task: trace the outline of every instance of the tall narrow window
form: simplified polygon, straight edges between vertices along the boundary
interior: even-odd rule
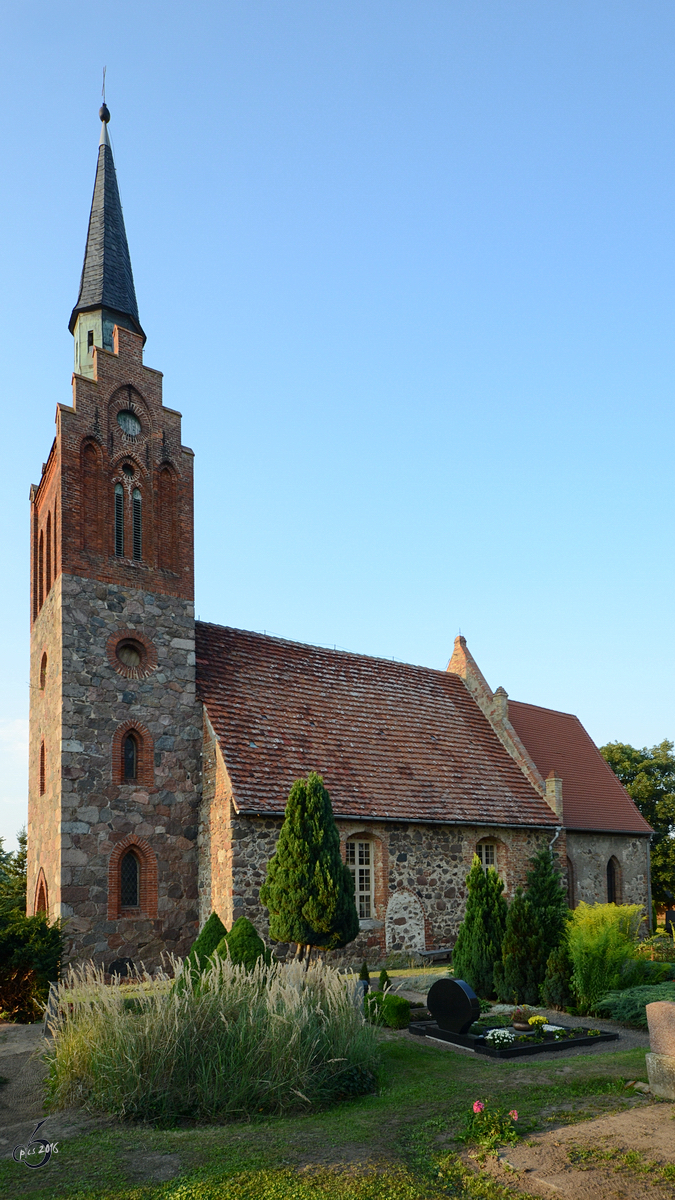
[[[566,861],[567,871],[567,899],[568,907],[572,910],[575,906],[575,889],[574,868],[571,860],[568,856]]]
[[[355,901],[360,919],[371,919],[373,906],[372,887],[373,882],[372,865],[372,844],[368,841],[349,841],[346,845],[346,861],[354,879],[355,889]]]
[[[46,763],[45,744],[43,739],[40,746],[39,773],[39,793],[41,796],[45,794],[46,786]]]
[[[607,903],[621,904],[621,891],[620,870],[618,861],[613,855],[608,861],[606,870],[607,880]]]
[[[496,844],[489,842],[483,842],[476,845],[476,853],[485,871],[491,866],[495,871],[498,870],[496,848]]]
[[[39,537],[38,572],[38,612],[41,608],[44,600],[44,541],[43,532],[41,531]]]
[[[128,733],[124,739],[122,745],[122,776],[125,781],[131,781],[136,780],[138,772],[138,742],[136,736],[132,733]]]
[[[46,580],[45,595],[49,594],[51,588],[52,578],[52,529],[51,512],[47,514],[46,534]]]
[[[115,485],[115,555],[121,557],[124,555],[124,494],[122,484],[119,483]]]
[[[53,572],[54,580],[56,580],[57,574],[57,501],[55,501],[54,510],[53,533]]]
[[[46,913],[48,908],[47,901],[46,887],[44,877],[41,877],[39,883],[36,901],[35,910],[36,914],[41,913]]]
[[[139,863],[136,855],[129,851],[123,856],[120,866],[120,902],[122,907],[139,907]]]
[[[47,668],[47,654],[45,651],[42,656],[40,668],[39,685],[41,690],[44,690],[46,684]]]
[[[91,442],[84,446],[82,457],[82,528],[83,546],[86,551],[100,553],[100,497],[101,475],[98,450]]]
[[[134,560],[141,560],[142,556],[142,505],[141,494],[138,489],[134,489],[132,497],[133,544],[133,556]]]

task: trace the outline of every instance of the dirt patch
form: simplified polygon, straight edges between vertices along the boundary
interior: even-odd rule
[[[515,1190],[543,1197],[561,1196],[569,1200],[606,1200],[619,1196],[627,1200],[672,1200],[675,1195],[675,1181],[663,1177],[662,1170],[671,1171],[675,1153],[675,1105],[660,1103],[602,1117],[566,1128],[553,1130],[537,1135],[500,1154],[499,1160],[487,1159],[479,1164],[465,1155],[465,1160],[477,1170],[487,1172]]]

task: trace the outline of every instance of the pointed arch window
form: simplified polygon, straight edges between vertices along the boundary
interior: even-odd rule
[[[39,684],[40,690],[44,690],[46,685],[47,669],[48,658],[45,650],[42,656],[40,667]]]
[[[140,490],[136,488],[133,492],[132,497],[133,550],[133,557],[135,561],[140,561],[142,557],[142,500]]]
[[[621,880],[620,867],[618,861],[614,855],[608,860],[606,869],[607,887],[607,902],[619,905],[621,904]]]
[[[115,555],[119,557],[124,557],[124,493],[122,483],[115,484],[114,503],[115,503],[114,514]]]
[[[46,578],[45,595],[49,594],[52,582],[52,524],[51,513],[48,513],[46,527]]]
[[[40,796],[44,795],[46,790],[46,754],[44,741],[43,739],[40,746],[39,767],[39,792]]]
[[[120,901],[121,907],[139,908],[139,874],[139,861],[135,853],[129,850],[122,858],[120,866]]]
[[[130,732],[123,738],[122,745],[122,779],[125,781],[132,781],[136,780],[138,776],[139,748],[138,737],[134,732]]]
[[[568,856],[566,860],[567,872],[567,902],[570,909],[575,909],[575,876],[573,863]]]
[[[44,913],[48,913],[48,895],[46,882],[42,868],[40,868],[38,878],[38,883],[36,891],[34,910],[35,914]]]

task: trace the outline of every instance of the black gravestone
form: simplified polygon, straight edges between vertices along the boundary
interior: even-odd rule
[[[117,975],[121,978],[127,978],[134,970],[134,962],[129,958],[120,958],[113,961],[108,968],[108,974],[111,976]]]
[[[666,910],[665,919],[665,928],[667,934],[668,932],[672,936],[675,929],[675,910]]]
[[[432,985],[427,998],[427,1006],[440,1029],[454,1034],[466,1034],[472,1024],[480,1017],[480,1006],[478,998],[466,981],[449,979],[440,979]]]

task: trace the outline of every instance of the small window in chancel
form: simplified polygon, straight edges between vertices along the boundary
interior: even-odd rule
[[[373,864],[372,843],[368,841],[355,841],[347,841],[346,848],[346,862],[354,879],[356,908],[360,919],[370,919],[373,914]]]
[[[621,879],[619,862],[614,855],[608,860],[606,869],[607,889],[607,903],[621,905]]]
[[[123,856],[120,866],[120,902],[122,907],[130,907],[135,908],[139,906],[139,861],[134,853],[128,852]]]

